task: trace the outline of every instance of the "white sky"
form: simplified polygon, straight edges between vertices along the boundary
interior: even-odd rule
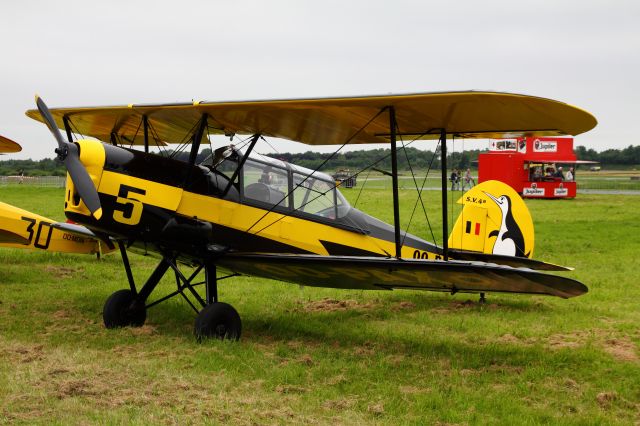
[[[21,0],[0,2],[0,133],[23,145],[23,152],[2,158],[53,158],[54,143],[45,126],[26,117],[23,112],[34,107],[34,93],[40,94],[50,106],[87,106],[203,100],[233,100],[378,94],[456,90],[489,90],[513,92],[551,98],[581,107],[594,114],[600,123],[593,131],[577,137],[575,144],[601,150],[640,144],[633,128],[640,117],[640,2],[636,0],[562,0],[406,1],[263,0],[249,1],[118,1]],[[319,149],[289,142],[274,146],[280,152]],[[470,143],[468,149],[485,147]],[[272,151],[266,145],[257,151]]]

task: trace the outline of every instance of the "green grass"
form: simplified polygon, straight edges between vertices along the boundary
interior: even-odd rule
[[[637,255],[640,251],[640,196],[579,195],[575,200],[527,200],[536,225],[536,258],[577,267],[566,275],[581,280],[591,288],[587,296],[566,300],[547,297],[489,294],[487,305],[478,305],[476,296],[405,291],[371,292],[305,288],[246,277],[220,282],[220,297],[236,307],[244,320],[242,341],[196,343],[192,335],[194,312],[177,297],[150,310],[145,327],[105,330],[100,320],[103,303],[112,292],[128,285],[117,253],[98,261],[93,257],[0,249],[0,422],[24,424],[183,424],[188,423],[275,424],[292,423],[327,424],[633,424],[640,421],[640,317]],[[0,200],[62,220],[62,189],[0,187]],[[390,195],[384,190],[366,189],[357,207],[391,222]],[[437,240],[441,238],[438,191],[426,191],[427,207]],[[132,255],[136,280],[142,282],[155,264],[152,258]],[[401,191],[403,224],[408,222],[415,198],[413,191]],[[430,234],[421,213],[416,213],[411,231],[426,238]],[[160,293],[173,290],[173,281],[167,278],[161,283]],[[357,189],[343,192],[353,202]]]

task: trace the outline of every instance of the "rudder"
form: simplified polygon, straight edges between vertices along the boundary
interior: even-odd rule
[[[532,258],[534,248],[534,229],[530,212],[521,197],[509,186],[499,181],[492,180],[484,182],[467,191],[457,202],[463,206],[449,237],[448,244],[451,249],[456,249],[491,254]]]

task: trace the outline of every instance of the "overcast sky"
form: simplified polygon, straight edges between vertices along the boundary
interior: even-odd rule
[[[0,133],[23,145],[23,152],[2,158],[53,158],[54,143],[45,126],[26,117],[23,112],[34,107],[34,93],[40,94],[50,107],[110,105],[200,100],[229,100],[339,96],[456,90],[489,90],[513,92],[551,98],[578,106],[593,113],[600,123],[594,130],[577,137],[576,144],[600,150],[640,144],[635,127],[640,117],[640,0],[513,1],[493,0],[453,2],[348,0],[176,1],[41,1],[3,1],[0,5],[0,88]],[[306,145],[286,143],[274,147],[280,152],[308,150]],[[272,151],[264,145],[259,152]]]

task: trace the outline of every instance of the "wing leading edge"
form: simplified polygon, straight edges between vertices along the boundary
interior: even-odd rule
[[[310,286],[351,289],[369,289],[374,290],[399,288],[451,292],[497,292],[551,295],[566,298],[578,296],[587,292],[587,287],[576,280],[538,272],[525,268],[515,268],[479,262],[461,261],[399,260],[391,258],[303,255],[228,254],[215,261],[219,266],[238,273],[274,279]]]

